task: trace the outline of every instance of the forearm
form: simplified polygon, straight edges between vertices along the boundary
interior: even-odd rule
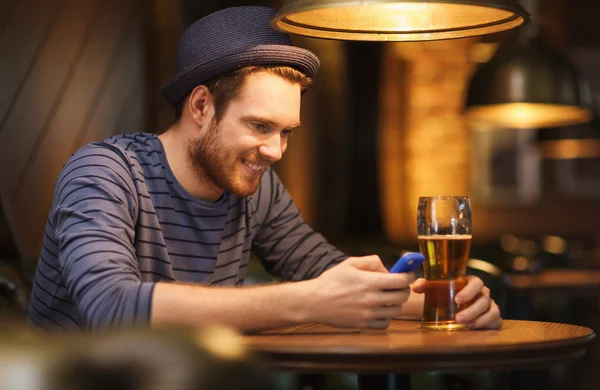
[[[304,281],[265,286],[245,287],[210,287],[161,282],[154,286],[150,321],[152,327],[169,326],[201,326],[216,324],[231,326],[241,331],[250,332],[306,323],[322,323],[336,327],[353,328],[371,328],[382,329],[388,324],[387,320],[398,317],[398,305],[403,304],[401,314],[414,319],[421,318],[423,300],[420,294],[411,294],[407,300],[410,278],[405,274],[389,274],[377,256],[351,258],[314,279]]]
[[[169,283],[157,283],[155,287],[152,300],[151,327],[170,326],[202,326],[212,324],[217,324],[230,326],[242,331],[250,332],[303,323],[311,322],[308,294],[311,292],[306,280],[305,282],[276,284],[276,285],[231,288],[221,287],[210,287]]]

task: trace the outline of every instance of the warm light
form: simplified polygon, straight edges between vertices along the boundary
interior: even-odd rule
[[[490,60],[495,54],[498,48],[498,43],[493,42],[489,43],[480,42],[473,45],[469,53],[470,60],[474,62],[480,64],[489,62]]]
[[[560,237],[556,236],[546,236],[543,240],[543,248],[546,252],[558,255],[562,254],[566,251],[567,244],[566,240]]]
[[[562,140],[556,140],[540,142],[543,157],[546,159],[571,159],[594,158],[600,158],[600,140],[596,139],[566,139]]]
[[[522,256],[519,256],[513,259],[513,268],[518,271],[524,271],[528,269],[530,263],[528,259]]]
[[[518,246],[519,242],[518,238],[512,235],[506,235],[501,238],[500,244],[503,249],[503,250],[510,253],[511,252],[515,252]]]
[[[533,257],[538,251],[539,250],[539,246],[535,241],[527,240],[520,240],[518,246],[518,252],[524,255],[529,257]]]
[[[474,269],[480,270],[497,277],[501,276],[502,271],[497,267],[489,262],[477,259],[469,259],[468,262],[468,267]]]
[[[402,44],[410,53],[405,76],[397,86],[399,103],[396,107],[386,106],[388,110],[400,111],[402,115],[397,119],[396,130],[404,138],[395,146],[397,155],[402,155],[403,160],[396,165],[396,170],[401,170],[402,192],[397,197],[402,196],[404,205],[401,213],[387,217],[403,224],[404,239],[416,237],[416,228],[417,206],[419,197],[431,194],[469,194],[469,134],[467,124],[460,110],[460,105],[472,66],[468,58],[468,52],[474,40],[449,40],[424,44]],[[386,85],[387,80],[383,78],[381,84]],[[406,86],[403,92],[401,86]],[[393,140],[388,136],[388,142]]]
[[[513,10],[502,9],[497,7],[443,2],[406,2],[375,0],[367,1],[325,0],[320,2],[296,0],[287,2],[272,22],[274,27],[287,32],[321,38],[355,40],[388,41],[418,41],[459,38],[483,35],[511,29],[523,24],[526,13],[512,4]]]
[[[497,127],[518,128],[535,128],[554,127],[580,123],[585,123],[591,120],[592,116],[591,110],[582,107],[551,104],[529,103],[507,103],[505,104],[500,104],[469,107],[466,113],[468,120],[473,123],[491,124]]]

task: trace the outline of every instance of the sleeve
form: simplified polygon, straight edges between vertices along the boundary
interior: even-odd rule
[[[291,197],[271,168],[264,176],[259,189],[253,199],[261,225],[253,243],[253,248],[268,272],[279,276],[285,280],[301,280],[315,278],[327,269],[345,260],[348,256],[343,253],[332,245],[320,234],[314,231],[302,218]]]
[[[57,239],[63,280],[87,329],[96,330],[116,327],[149,324],[151,301],[154,284],[142,282],[134,248],[134,224],[138,210],[136,191],[128,160],[116,147],[106,144],[92,144],[75,153],[64,166],[56,184],[51,217]]]

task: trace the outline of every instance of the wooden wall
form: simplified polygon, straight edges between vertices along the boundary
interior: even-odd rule
[[[20,255],[27,259],[35,259],[39,254],[43,237],[43,228],[51,203],[53,186],[63,164],[72,153],[84,144],[118,133],[145,131],[146,99],[144,28],[140,2],[136,0],[1,0],[0,5],[0,143],[0,197],[5,215]]]

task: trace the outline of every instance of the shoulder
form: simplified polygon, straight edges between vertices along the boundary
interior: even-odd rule
[[[84,146],[71,155],[65,164],[62,169],[61,176],[62,176],[83,168],[85,172],[107,169],[116,169],[129,171],[131,167],[142,159],[146,159],[153,155],[156,156],[161,152],[157,150],[155,143],[159,141],[156,136],[152,134],[142,133],[126,134],[113,136],[104,140],[88,144]]]
[[[158,159],[163,152],[158,138],[155,134],[145,133],[134,133],[132,134],[124,134],[113,136],[94,144],[96,145],[110,149],[123,156],[128,160],[133,160],[137,161],[142,160],[147,160]]]
[[[72,155],[68,159],[62,169],[61,176],[68,175],[77,171],[89,172],[104,168],[110,168],[129,169],[129,161],[124,152],[118,147],[101,141],[88,144],[78,150]]]
[[[90,199],[95,199],[96,205],[106,202],[124,205],[133,217],[137,211],[137,187],[132,172],[132,163],[128,155],[121,145],[105,141],[89,143],[78,150],[67,160],[60,173],[55,185],[52,206],[53,212],[77,206],[84,207]]]
[[[130,159],[127,154],[120,145],[107,142],[104,140],[91,143],[84,146],[71,155],[63,167],[62,172],[64,174],[69,172],[76,168],[85,167],[87,171],[102,167],[128,169],[130,165]]]
[[[132,194],[135,192],[134,188],[133,177],[131,173],[132,161],[131,156],[127,151],[124,145],[125,137],[121,136],[116,136],[105,140],[88,144],[84,146],[71,155],[63,166],[55,185],[55,191],[60,193],[62,189],[75,185],[80,186],[93,186],[97,184],[113,187],[116,189],[124,190]]]

